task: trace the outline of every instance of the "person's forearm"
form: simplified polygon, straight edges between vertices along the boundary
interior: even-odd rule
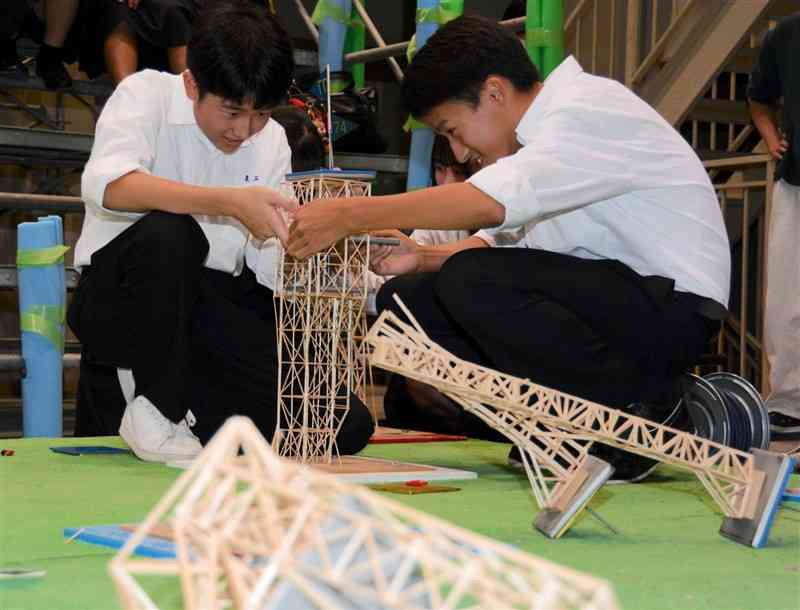
[[[459,183],[418,190],[403,194],[343,199],[338,202],[346,216],[350,234],[357,234],[386,229],[468,229],[492,227],[502,224],[505,217],[505,208],[493,199],[468,183]]]
[[[750,99],[750,112],[754,123],[757,129],[768,146],[773,145],[781,139],[780,133],[778,127],[772,108],[765,104]]]
[[[447,259],[454,254],[461,251],[469,249],[490,247],[487,243],[478,237],[473,236],[454,242],[433,246],[422,246],[420,249],[420,265],[419,272],[433,272],[438,271]]]
[[[156,210],[180,214],[202,214],[220,216],[233,216],[235,212],[231,196],[231,189],[223,187],[204,187],[189,185],[136,171],[125,175],[107,185],[103,201],[104,207],[114,210],[132,212],[144,212]]]

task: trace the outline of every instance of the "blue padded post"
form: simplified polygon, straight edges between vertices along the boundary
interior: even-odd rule
[[[410,191],[431,186],[431,158],[435,134],[430,128],[416,128],[412,132],[406,190]],[[418,22],[416,26],[416,50],[421,49],[440,24],[433,22]],[[417,0],[417,10],[432,9],[438,7],[438,0]]]
[[[22,382],[23,414],[23,433],[25,437],[35,436],[58,437],[62,435],[62,396],[63,374],[62,363],[64,332],[65,284],[63,260],[63,225],[60,217],[44,217],[35,222],[26,222],[18,225],[18,251],[17,255],[19,304],[21,322],[22,354],[27,372]]]
[[[343,57],[345,40],[352,9],[352,0],[320,0],[315,11],[319,24],[319,65],[320,71],[325,71],[327,64],[332,72],[341,71],[343,67]]]

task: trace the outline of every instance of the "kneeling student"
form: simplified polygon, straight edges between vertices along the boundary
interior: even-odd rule
[[[251,268],[256,260],[278,255],[276,236],[286,239],[286,227],[278,210],[295,206],[275,189],[291,168],[290,151],[284,131],[270,116],[271,109],[284,100],[293,72],[292,50],[287,35],[267,9],[247,0],[215,2],[197,18],[188,47],[188,70],[179,75],[144,70],[125,79],[109,99],[98,121],[94,145],[81,180],[86,215],[74,257],[82,275],[67,320],[83,345],[77,409],[77,435],[120,434],[140,458],[156,462],[193,458],[229,415],[248,415],[269,440],[275,431],[277,409],[277,346],[272,287],[259,284]],[[337,439],[340,453],[355,453],[365,445],[373,429],[370,413],[355,399]]]
[[[484,167],[465,182],[365,200],[357,197],[299,209],[290,228],[289,253],[304,257],[349,234],[392,228],[468,229],[481,226],[485,230],[454,244],[422,247],[408,239],[375,262],[381,272],[399,276],[386,283],[378,295],[378,308],[395,308],[390,295],[399,294],[432,339],[459,357],[578,396],[679,427],[682,414],[677,407],[682,373],[695,363],[726,314],[730,280],[729,242],[714,190],[699,159],[682,137],[653,109],[619,82],[586,74],[570,56],[544,82],[517,39],[494,22],[467,15],[445,24],[416,55],[402,84],[403,98],[411,114],[448,138],[458,161],[480,161]],[[631,454],[609,452],[596,444],[599,455],[613,464],[620,479],[638,480],[652,468],[653,462]],[[518,231],[512,247],[489,247],[499,232]]]

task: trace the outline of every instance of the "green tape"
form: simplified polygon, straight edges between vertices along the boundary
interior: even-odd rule
[[[535,47],[548,48],[563,46],[563,31],[549,30],[541,28],[537,28],[532,30],[526,31],[526,46],[529,48]]]
[[[416,23],[435,23],[442,25],[459,17],[463,12],[463,6],[464,0],[440,0],[438,6],[431,8],[421,8],[416,10]],[[416,35],[414,34],[410,39],[406,54],[408,61],[410,64],[416,52]]]
[[[441,25],[453,20],[460,16],[463,10],[463,0],[440,0],[439,6],[431,8],[418,8],[416,12],[416,23],[435,23]]]
[[[63,261],[63,257],[70,247],[59,245],[46,248],[25,250],[17,250],[17,267],[22,267],[43,266],[55,264]]]
[[[62,326],[65,319],[65,308],[62,306],[40,305],[33,305],[20,314],[20,322],[21,330],[38,334],[46,338],[59,350],[63,350],[64,340],[64,335]]]
[[[319,0],[313,12],[311,19],[315,25],[319,26],[325,18],[329,18],[337,22],[351,26],[351,20],[344,10],[338,5],[333,3],[328,0]]]
[[[413,117],[410,114],[407,120],[403,127],[403,131],[407,132],[419,129],[430,129],[430,127],[422,122]]]

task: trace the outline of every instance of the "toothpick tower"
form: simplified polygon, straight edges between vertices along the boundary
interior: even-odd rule
[[[370,241],[369,235],[346,239],[304,261],[299,261],[283,253],[278,263],[275,295],[279,362],[278,419],[273,445],[280,455],[303,462],[331,462],[337,455],[336,436],[349,410],[351,392],[366,402],[367,358],[361,342],[366,333],[367,272]],[[315,200],[348,197],[370,196],[374,172],[344,172],[336,169],[288,174],[284,187],[303,205]]]
[[[607,481],[613,471],[608,463],[587,454],[592,442],[599,442],[694,472],[726,517],[720,533],[737,541],[757,548],[765,545],[773,517],[794,466],[794,460],[787,456],[757,449],[745,452],[605,406],[462,360],[445,350],[429,338],[400,300],[395,298],[411,324],[406,323],[391,311],[384,311],[368,333],[367,341],[372,351],[371,364],[434,386],[512,440],[521,452],[525,470],[540,510],[535,526],[551,538],[560,537],[598,489]]]
[[[612,589],[607,582],[576,572],[393,502],[365,488],[340,481],[332,476],[277,457],[249,419],[236,417],[227,421],[187,472],[180,477],[110,563],[109,570],[124,609],[159,610],[147,589],[161,593],[181,590],[184,610],[238,610],[299,609],[338,610],[365,608],[405,610],[491,608],[609,610],[618,607]],[[144,538],[165,527],[173,533],[176,549],[175,559],[154,559],[134,556],[134,551]],[[172,588],[156,577],[173,581]]]

